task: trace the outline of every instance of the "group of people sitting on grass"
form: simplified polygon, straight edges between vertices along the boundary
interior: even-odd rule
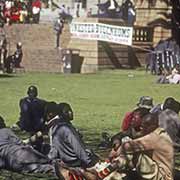
[[[16,123],[21,130],[28,132],[31,136],[27,139],[23,141],[15,135],[11,129],[6,127],[5,123],[2,117],[0,119],[0,169],[8,169],[16,172],[35,173],[49,173],[62,180],[86,180],[117,179],[130,180],[134,179],[138,180],[142,179],[151,180],[168,180],[179,179],[175,176],[174,169],[174,152],[180,152],[180,137],[179,133],[180,125],[180,120],[178,114],[180,110],[180,103],[170,96],[161,104],[154,106],[152,97],[146,96],[141,97],[139,102],[134,110],[126,114],[121,127],[120,132],[113,136],[110,143],[111,151],[108,156],[104,167],[99,169],[97,167],[101,158],[96,155],[92,150],[87,149],[81,135],[71,122],[73,119],[73,111],[71,107],[68,103],[64,103],[48,102],[38,98],[38,89],[34,86],[30,86],[27,92],[28,96],[20,100],[20,120]],[[44,142],[49,135],[49,146]]]

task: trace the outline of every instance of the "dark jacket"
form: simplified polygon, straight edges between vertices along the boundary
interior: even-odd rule
[[[163,111],[159,114],[159,126],[164,129],[165,129],[167,133],[168,133],[172,140],[174,144],[175,148],[175,150],[180,150],[180,119],[177,113],[169,109],[167,109]]]
[[[22,48],[19,48],[15,51],[14,56],[14,61],[15,67],[20,67],[20,64],[22,60],[23,54]]]
[[[89,167],[93,166],[96,162],[96,156],[89,150],[87,150],[78,132],[71,123],[71,122],[63,120],[62,118],[57,118],[56,121],[55,125],[50,129],[52,140],[52,147],[49,156],[52,159],[58,158],[62,160],[63,162],[69,166],[74,167]]]
[[[44,113],[45,101],[37,98],[32,98],[26,97],[22,99],[21,99],[19,104],[20,108],[20,118],[19,125],[21,129],[26,131],[29,132],[36,132],[43,129],[44,123],[44,118],[43,120]]]
[[[50,164],[50,160],[48,158],[32,148],[31,146],[25,145],[22,142],[13,132],[11,129],[6,128],[2,128],[1,130],[0,128],[0,169],[4,169],[11,170],[18,172],[43,172],[54,171],[54,167]]]
[[[56,33],[60,33],[60,35],[64,26],[63,21],[58,19],[54,22],[54,29]]]

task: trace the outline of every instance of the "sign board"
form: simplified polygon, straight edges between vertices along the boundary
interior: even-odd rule
[[[132,41],[133,29],[132,27],[119,26],[111,25],[100,23],[88,23],[72,22],[70,25],[70,31],[72,35],[72,38],[77,38],[91,40],[98,40],[116,43],[126,45],[132,45]]]

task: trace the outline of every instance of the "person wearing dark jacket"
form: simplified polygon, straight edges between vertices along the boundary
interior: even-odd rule
[[[55,163],[53,162],[47,157],[37,151],[30,146],[23,143],[20,138],[18,138],[10,128],[7,128],[3,118],[0,115],[0,169],[4,169],[16,172],[27,173],[49,173],[53,175],[55,175],[56,171],[55,170]]]
[[[166,98],[163,104],[163,109],[158,111],[159,119],[159,126],[164,129],[165,129],[167,133],[168,133],[171,138],[173,142],[174,147],[176,152],[179,152],[180,150],[180,119],[178,113],[179,115],[180,107],[180,103],[172,97],[167,97],[169,98]]]
[[[36,86],[29,86],[27,93],[29,95],[26,97],[21,99],[19,104],[20,108],[20,118],[18,123],[17,123],[21,129],[31,133],[32,134],[36,133],[37,131],[41,131],[44,127],[44,117],[43,119],[44,113],[44,109],[46,102],[47,101],[37,98],[38,94],[38,91]]]
[[[93,166],[97,163],[99,159],[98,158],[91,150],[87,149],[86,148],[84,143],[78,132],[74,126],[72,125],[71,120],[73,120],[73,112],[69,104],[65,103],[62,103],[58,104],[51,102],[53,103],[48,103],[47,106],[46,112],[48,123],[52,123],[50,130],[51,145],[51,149],[49,154],[49,158],[52,159],[56,159],[58,158],[62,160],[67,166],[72,167],[81,167],[85,168]]]
[[[61,44],[60,41],[60,36],[62,32],[64,26],[64,22],[63,18],[61,18],[59,17],[54,23],[54,28],[53,26],[56,36],[56,48],[61,48],[60,45]]]
[[[22,43],[20,42],[18,42],[16,47],[16,51],[14,53],[14,58],[13,62],[14,60],[14,65],[16,68],[20,68],[21,67],[20,64],[22,61],[23,54],[22,47]]]

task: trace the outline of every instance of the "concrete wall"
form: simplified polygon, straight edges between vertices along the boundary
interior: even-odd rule
[[[79,55],[83,58],[83,61],[81,69],[81,73],[91,73],[95,72],[100,69],[111,68],[117,68],[118,64],[128,65],[126,64],[128,64],[127,60],[128,62],[127,46],[123,46],[119,44],[111,43],[105,43],[100,41],[90,40],[86,40],[74,38],[72,38],[69,43],[67,47],[73,49],[77,49],[81,50]],[[74,21],[81,22],[98,22],[108,24],[118,25],[122,24],[122,21],[118,20],[108,19],[88,18],[79,18]],[[106,48],[111,49],[111,56],[115,57],[113,59],[109,57],[109,54]],[[115,60],[115,58],[117,62],[111,61],[114,60]]]

